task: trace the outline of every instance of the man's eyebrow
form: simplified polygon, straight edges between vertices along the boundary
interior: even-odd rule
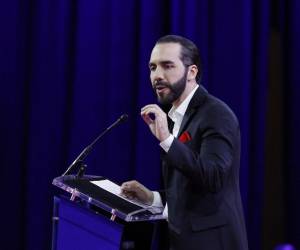
[[[170,60],[166,60],[158,62],[158,64],[164,65],[169,64],[174,64],[174,62]],[[157,65],[155,64],[157,63],[149,62],[149,63],[149,67]]]
[[[174,64],[174,62],[170,60],[163,60],[165,61],[161,61],[160,64],[164,65],[169,64]]]
[[[148,66],[150,67],[155,66],[155,63],[151,62],[149,62]]]

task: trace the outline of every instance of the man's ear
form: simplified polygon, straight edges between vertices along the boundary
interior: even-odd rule
[[[196,65],[190,65],[189,68],[187,76],[187,79],[188,81],[195,80],[198,72],[198,69]]]

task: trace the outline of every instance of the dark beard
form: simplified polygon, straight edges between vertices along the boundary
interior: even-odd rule
[[[172,84],[168,83],[169,82],[160,81],[156,82],[156,83],[153,87],[153,88],[156,94],[156,87],[161,86],[168,88],[169,88],[170,92],[164,95],[155,94],[157,95],[158,102],[163,105],[169,105],[171,104],[179,98],[185,89],[186,85],[187,75],[188,70],[185,70],[183,77],[176,82]]]

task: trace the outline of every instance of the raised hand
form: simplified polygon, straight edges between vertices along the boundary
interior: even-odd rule
[[[168,129],[167,116],[166,114],[158,105],[154,104],[151,104],[147,105],[141,109],[141,115],[144,121],[146,122],[154,136],[160,141],[162,141],[168,138],[170,134]],[[152,113],[153,117],[152,119],[151,115]]]

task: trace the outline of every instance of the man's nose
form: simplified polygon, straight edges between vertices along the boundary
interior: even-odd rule
[[[155,82],[160,81],[164,79],[164,75],[162,69],[161,69],[158,67],[153,73],[153,81]]]

